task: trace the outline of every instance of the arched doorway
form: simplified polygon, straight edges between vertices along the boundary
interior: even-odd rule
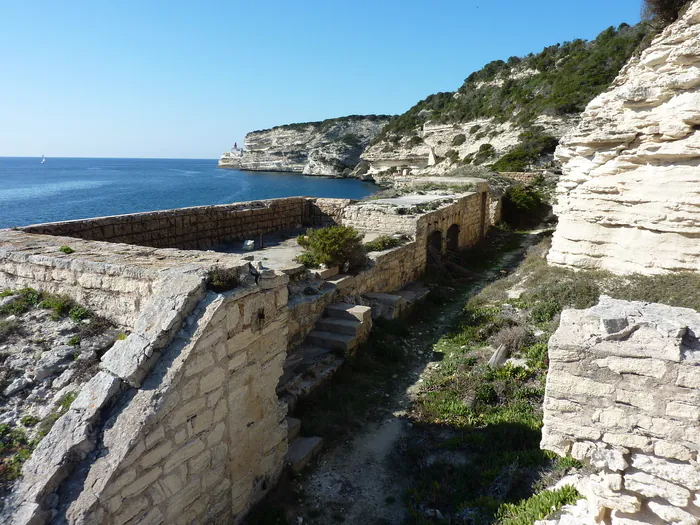
[[[442,233],[440,230],[436,230],[429,235],[427,244],[428,260],[429,263],[439,260],[442,253]]]
[[[452,252],[457,252],[459,248],[459,233],[460,229],[458,224],[454,224],[448,228],[446,235],[446,247],[447,251]]]

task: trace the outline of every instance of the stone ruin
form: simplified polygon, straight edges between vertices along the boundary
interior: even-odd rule
[[[294,198],[200,207],[36,225],[12,230],[0,230],[0,289],[29,287],[69,296],[129,331],[102,356],[99,369],[33,452],[0,513],[2,523],[135,524],[240,523],[252,506],[274,486],[287,464],[299,469],[305,461],[296,449],[317,448],[318,438],[299,438],[298,423],[286,418],[288,407],[312,388],[303,369],[325,378],[368,336],[372,314],[396,315],[417,297],[410,284],[427,268],[429,243],[433,250],[460,249],[478,242],[494,219],[486,187],[456,195],[362,202],[334,199]],[[398,247],[370,254],[369,266],[355,276],[326,270],[311,273],[273,246],[247,254],[229,249],[245,240],[293,229],[348,223],[369,234],[403,235],[407,242]],[[207,287],[213,267],[224,271],[237,282],[232,290],[218,293]],[[65,244],[75,251],[67,255],[58,250]]]
[[[550,363],[546,386],[542,447],[562,455],[569,455],[590,465],[599,472],[576,483],[577,489],[586,497],[588,508],[587,517],[563,517],[552,522],[562,524],[655,525],[659,524],[697,525],[700,521],[700,468],[698,461],[700,436],[700,314],[690,309],[638,302],[620,301],[602,295],[599,304],[586,310],[567,310],[562,313],[560,326],[549,342]]]

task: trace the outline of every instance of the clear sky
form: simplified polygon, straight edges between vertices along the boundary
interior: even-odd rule
[[[641,0],[501,0],[344,0],[173,1],[141,0],[60,1],[0,0],[0,156],[41,156],[216,158],[250,131],[292,122],[310,121],[351,114],[382,113],[397,115],[431,93],[456,90],[470,73],[490,61],[539,51],[545,46],[577,38],[591,39],[608,26],[638,22]]]

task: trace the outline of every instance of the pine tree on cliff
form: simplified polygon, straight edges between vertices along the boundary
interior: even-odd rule
[[[679,16],[681,9],[691,0],[644,0],[642,8],[642,17],[648,20],[652,20],[664,26],[674,22]]]

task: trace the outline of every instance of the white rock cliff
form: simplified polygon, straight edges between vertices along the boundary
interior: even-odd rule
[[[604,269],[620,274],[634,273],[655,274],[684,270],[700,271],[700,107],[700,1],[694,1],[678,21],[666,28],[641,55],[632,59],[623,69],[611,87],[589,104],[578,127],[563,138],[555,156],[563,163],[563,175],[558,186],[558,203],[555,208],[559,222],[548,259],[551,264],[577,268]]]
[[[360,160],[360,155],[364,149],[390,119],[388,116],[351,116],[317,122],[279,126],[267,130],[255,131],[247,134],[245,138],[245,148],[239,158],[224,154],[218,166],[255,171],[277,171],[302,173],[307,175],[348,176]]]

